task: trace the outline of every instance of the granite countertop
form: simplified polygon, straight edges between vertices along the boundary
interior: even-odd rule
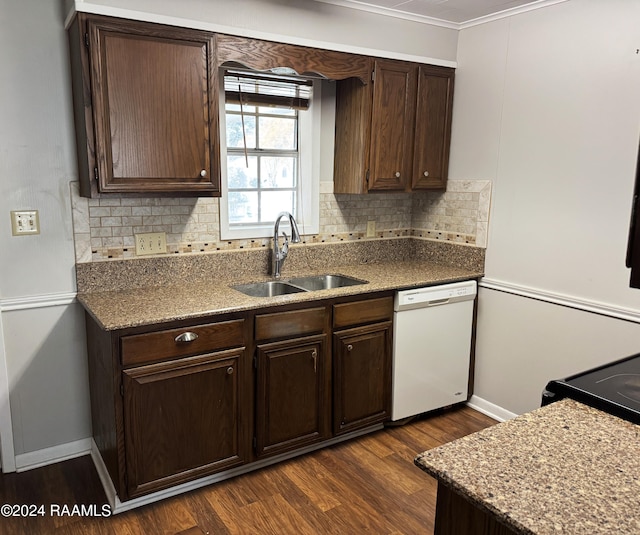
[[[175,283],[119,290],[78,292],[78,299],[104,330],[115,330],[132,327],[254,309],[277,305],[310,301],[341,296],[363,294],[387,290],[403,289],[478,278],[482,275],[481,270],[454,266],[426,260],[410,260],[377,263],[336,265],[322,270],[287,270],[282,280],[296,276],[320,274],[340,274],[366,280],[369,284],[265,298],[250,297],[230,287],[231,284],[272,280],[270,276],[253,276],[246,274],[243,279],[214,277],[208,282],[188,282],[177,277]]]
[[[640,426],[631,423],[569,399],[565,399],[418,455],[415,461],[417,466],[469,500],[477,507],[490,513],[517,533],[527,534],[620,535],[640,533]]]

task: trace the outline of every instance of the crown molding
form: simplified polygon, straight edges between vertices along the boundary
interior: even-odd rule
[[[437,26],[456,30],[460,30],[460,24],[453,22],[408,12],[398,9],[394,9],[377,6],[357,0],[315,0],[315,1],[368,12],[415,22]]]
[[[357,0],[315,0],[315,1],[378,14],[425,24],[447,28],[456,30],[460,30],[506,18],[553,5],[567,1],[569,0],[539,0],[525,5],[507,9],[488,15],[459,23],[431,17],[411,13],[397,9],[387,8],[373,5]]]

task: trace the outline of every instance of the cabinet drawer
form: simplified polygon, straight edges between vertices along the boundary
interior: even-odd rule
[[[244,345],[243,329],[245,320],[234,320],[225,322],[207,324],[135,335],[121,337],[121,357],[123,366],[131,366],[178,357],[203,353]],[[185,339],[190,341],[180,340]]]
[[[333,327],[338,328],[355,325],[388,320],[392,319],[393,313],[393,297],[380,298],[340,304],[334,305]]]
[[[323,307],[314,308],[284,312],[280,313],[266,314],[256,316],[256,320],[255,336],[256,340],[263,340],[288,336],[299,336],[322,332],[324,329],[326,309]]]

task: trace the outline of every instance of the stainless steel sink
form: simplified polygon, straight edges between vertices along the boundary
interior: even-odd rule
[[[264,282],[244,284],[232,286],[232,288],[237,290],[249,296],[256,297],[271,297],[303,292],[307,290],[279,281],[266,281]]]
[[[343,287],[363,284],[367,284],[367,281],[362,280],[342,275],[332,274],[328,274],[326,275],[302,277],[287,279],[287,282],[295,286],[297,286],[309,291],[314,291],[328,289],[333,289]]]
[[[288,279],[280,281],[269,281],[237,285],[232,286],[232,288],[249,296],[256,297],[271,297],[303,292],[323,290],[363,284],[367,284],[367,281],[362,280],[342,275],[332,274],[325,275],[301,277]]]

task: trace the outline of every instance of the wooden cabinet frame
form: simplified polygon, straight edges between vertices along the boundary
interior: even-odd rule
[[[216,48],[215,33],[78,13],[69,31],[75,120],[81,195],[94,197],[109,193],[119,194],[220,196],[219,103],[218,71],[215,67]]]
[[[391,369],[392,347],[392,322],[388,321],[340,331],[334,333],[333,367],[334,371],[334,419],[333,428],[336,435],[388,420],[391,410]]]
[[[328,439],[330,435],[330,357],[326,334],[257,345],[256,439],[255,453],[258,458],[290,450]]]
[[[124,425],[128,496],[133,497],[171,486],[242,464],[248,460],[247,442],[240,423],[244,417],[240,388],[245,364],[244,347],[215,353],[127,369],[123,371]]]
[[[386,59],[375,59],[373,84],[364,87],[357,79],[338,81],[336,92],[336,128],[334,170],[334,193],[360,194],[381,191],[414,191],[424,189],[444,189],[447,181],[453,99],[454,69]]]
[[[254,395],[251,356],[252,325],[240,313],[193,321],[181,320],[162,325],[129,328],[116,331],[103,331],[87,312],[86,322],[93,439],[118,496],[122,501],[250,462]],[[146,404],[151,407],[171,404],[172,395],[187,395],[194,397],[179,402],[193,405],[192,409],[206,411],[193,417],[193,422],[210,415],[216,418],[216,407],[233,408],[223,420],[226,437],[215,437],[210,440],[228,440],[229,448],[209,443],[184,421],[172,427],[183,425],[182,434],[192,432],[191,444],[185,446],[191,452],[185,457],[199,461],[184,467],[179,460],[156,453],[156,463],[162,467],[155,473],[136,449],[141,440],[148,444],[154,435],[160,436],[170,420],[164,421],[160,415],[153,417],[140,408]],[[196,386],[230,385],[225,399],[211,398],[212,393]],[[196,332],[199,336],[193,346],[176,341],[176,333]],[[145,430],[146,438],[131,432],[139,423]],[[170,386],[164,399],[164,388],[151,388],[152,384],[161,385],[164,379]],[[180,446],[169,442],[159,449],[175,451]],[[175,383],[180,377],[185,378],[185,384]]]
[[[213,474],[220,475],[231,469],[248,471],[265,458],[276,455],[294,456],[297,452],[349,437],[349,433],[378,428],[390,415],[392,311],[393,291],[292,304],[113,331],[103,331],[90,314],[86,314],[93,438],[119,498],[124,501]],[[356,346],[355,359],[346,358],[340,348],[342,343]],[[190,342],[183,344],[181,334],[191,333]],[[183,421],[178,417],[182,410],[186,415]]]
[[[372,58],[355,54],[241,37],[219,34],[217,38],[217,66],[232,66],[236,65],[261,71],[289,69],[302,76],[320,77],[332,80],[341,80],[351,78],[358,78],[362,84],[369,84],[372,66]]]

